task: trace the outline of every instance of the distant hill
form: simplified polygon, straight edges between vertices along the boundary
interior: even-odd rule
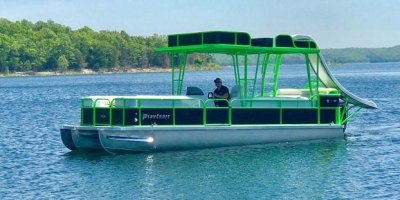
[[[400,62],[400,45],[395,46],[387,48],[355,48],[333,49],[325,49],[321,50],[323,55],[327,62],[336,63],[367,63],[390,62]]]
[[[354,48],[332,49],[322,49],[321,51],[327,63],[335,64],[354,63],[368,63],[391,62],[400,62],[400,45],[386,48]],[[299,64],[304,62],[304,57],[300,55],[287,55],[282,58],[282,63],[287,64]],[[232,65],[232,58],[228,56],[222,55],[215,55],[215,57],[217,64],[224,66]],[[252,56],[248,59],[250,64],[255,65],[257,60],[256,56]]]

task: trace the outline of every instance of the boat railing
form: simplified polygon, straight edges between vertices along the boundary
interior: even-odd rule
[[[179,98],[175,97],[151,98],[119,97],[111,98],[103,97],[89,98],[82,98],[81,103],[81,126],[130,126],[177,125],[203,125],[218,124],[222,125],[267,124],[275,125],[286,124],[298,124],[295,118],[312,118],[313,120],[303,122],[310,124],[342,124],[341,109],[339,106],[322,105],[311,100],[304,99],[272,97],[270,98],[257,98],[251,99],[241,98],[233,99],[229,101],[222,99],[210,99],[204,100],[197,98]],[[228,101],[228,107],[218,107],[212,106],[214,101]],[[249,120],[255,116],[259,116],[252,121],[248,121],[243,119],[248,115]],[[260,120],[257,118],[277,118],[272,120]],[[328,119],[324,118],[331,115],[335,117]]]

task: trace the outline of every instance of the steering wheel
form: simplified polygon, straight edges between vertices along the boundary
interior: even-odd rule
[[[208,99],[213,99],[214,93],[213,92],[209,92],[208,95]]]

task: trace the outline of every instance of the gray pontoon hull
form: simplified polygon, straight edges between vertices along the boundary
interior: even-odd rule
[[[104,149],[101,144],[99,138],[98,131],[96,127],[91,127],[91,129],[86,128],[82,127],[65,126],[60,129],[60,133],[63,144],[69,149],[72,150],[79,150],[93,152],[104,151]]]
[[[83,127],[63,126],[61,134],[69,132],[76,147],[81,150],[99,151],[103,149],[113,153],[118,153],[122,151],[142,152],[145,151],[169,151],[199,149],[262,144],[313,140],[340,138],[344,138],[344,130],[342,126],[336,125],[304,125],[296,126],[286,126],[197,126],[175,127],[164,127],[160,126],[150,127]]]

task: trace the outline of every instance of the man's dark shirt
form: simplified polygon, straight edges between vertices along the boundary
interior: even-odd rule
[[[228,93],[228,99],[226,100],[230,100],[230,98],[229,89],[225,86],[222,85],[219,91],[217,87],[214,91],[215,94],[222,96],[227,93]],[[218,101],[214,101],[216,106],[221,107],[228,107],[228,102],[224,100],[220,100]]]

